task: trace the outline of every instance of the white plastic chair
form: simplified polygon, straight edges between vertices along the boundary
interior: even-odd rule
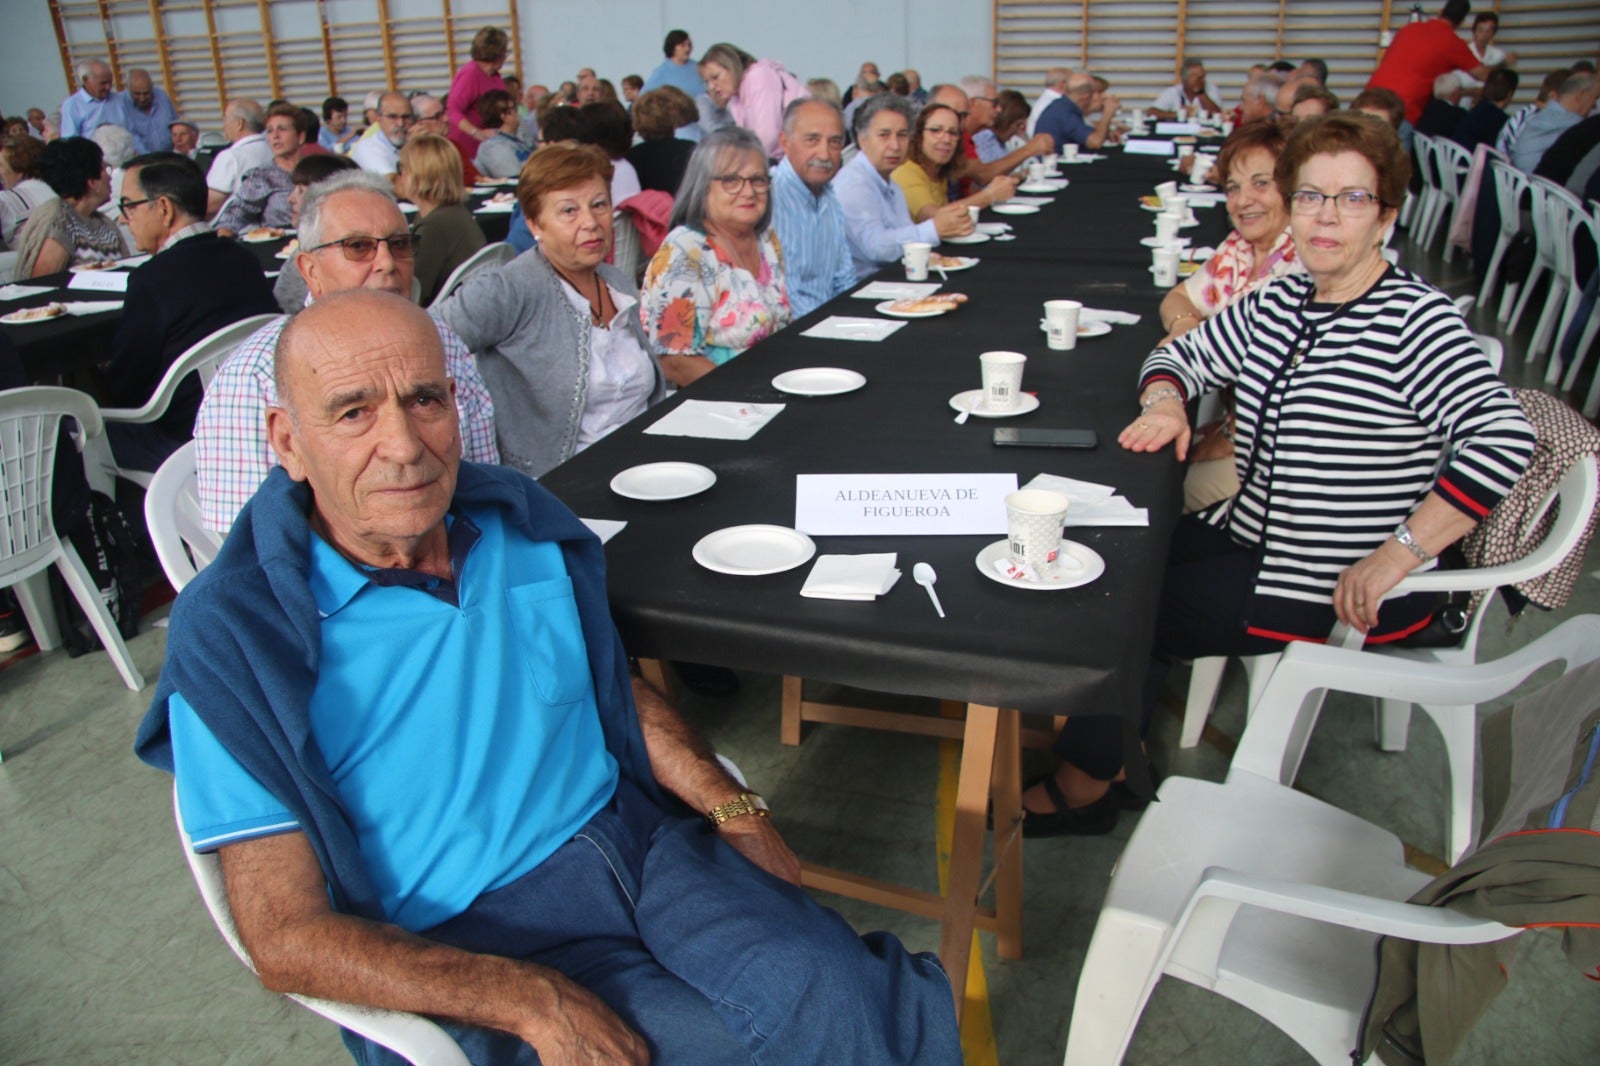
[[[1479,300],[1487,309],[1492,289],[1499,276],[1503,261],[1512,241],[1523,229],[1525,212],[1531,217],[1531,195],[1529,176],[1502,158],[1490,157],[1489,172],[1499,212],[1499,227],[1494,247],[1487,266],[1484,282],[1479,292]],[[1520,290],[1520,283],[1507,283],[1497,315],[1497,321],[1506,322]]]
[[[1529,176],[1529,186],[1532,197],[1532,216],[1535,240],[1535,258],[1527,278],[1522,287],[1508,323],[1511,332],[1517,329],[1541,277],[1550,274],[1550,282],[1545,300],[1546,311],[1553,304],[1559,308],[1571,279],[1559,273],[1563,246],[1570,247],[1566,224],[1568,203],[1562,199],[1556,206],[1552,216],[1550,202],[1553,191],[1558,190],[1563,197],[1571,198],[1564,189],[1536,176]],[[1536,327],[1534,345],[1538,340],[1538,331]]]
[[[1543,259],[1547,253],[1551,264],[1551,281],[1526,357],[1530,361],[1552,348],[1552,342],[1558,337],[1557,323],[1563,321],[1567,306],[1576,307],[1577,295],[1574,280],[1573,248],[1581,230],[1589,221],[1587,212],[1580,201],[1563,187],[1536,175],[1530,181],[1539,192],[1540,216],[1536,224],[1537,254]],[[1554,385],[1560,376],[1560,359],[1552,359],[1547,372],[1547,384]],[[1513,315],[1513,329],[1532,291],[1531,285],[1523,291]]]
[[[221,547],[222,537],[205,526],[198,499],[195,459],[195,443],[191,441],[170,456],[155,474],[146,490],[145,505],[146,522],[155,552],[169,582],[175,591],[181,591],[197,573],[214,559]]]
[[[1583,293],[1576,281],[1576,251],[1580,242],[1585,242],[1593,249],[1596,269],[1600,269],[1600,204],[1591,203],[1592,213],[1574,200],[1569,204],[1571,240],[1567,243],[1565,264],[1573,278],[1568,287],[1566,300],[1552,338],[1552,353],[1546,380],[1546,385],[1553,384],[1561,375],[1563,361],[1560,355],[1560,343],[1576,319]],[[1588,344],[1593,341],[1596,325],[1600,320],[1600,315],[1591,315],[1586,332],[1561,383],[1563,392],[1571,393],[1576,387],[1578,374],[1583,365]],[[1583,407],[1584,416],[1593,419],[1600,413],[1600,375],[1597,375]]]
[[[1448,235],[1460,202],[1463,184],[1471,169],[1472,157],[1464,148],[1447,138],[1432,138],[1431,153],[1431,167],[1436,190],[1426,224],[1420,235],[1420,244],[1424,247],[1431,245],[1441,228]],[[1454,255],[1455,246],[1446,238],[1443,260],[1449,262]]]
[[[509,243],[498,242],[485,245],[453,270],[430,303],[430,307],[436,306],[451,295],[476,273],[509,263],[518,253]]]
[[[1375,939],[1388,935],[1426,943],[1471,944],[1506,939],[1521,930],[1449,910],[1403,902],[1431,879],[1407,867],[1399,837],[1280,783],[1296,769],[1324,690],[1333,689],[1389,699],[1466,706],[1499,698],[1551,661],[1576,670],[1600,655],[1600,615],[1574,618],[1528,646],[1500,660],[1463,668],[1380,657],[1351,649],[1297,643],[1285,653],[1244,736],[1223,785],[1178,777],[1167,779],[1136,828],[1117,865],[1081,971],[1065,1057],[1066,1066],[1113,1066],[1121,1060],[1154,986],[1166,973],[1216,992],[1267,1019],[1324,1064],[1347,1066],[1376,973]]]
[[[47,569],[54,565],[88,619],[128,688],[138,692],[145,685],[97,587],[71,542],[56,535],[51,509],[54,467],[61,419],[75,419],[79,431],[73,435],[79,451],[103,438],[104,428],[98,408],[90,397],[75,390],[51,387],[29,387],[0,392],[0,588],[15,586],[22,609],[41,651],[59,646],[59,632],[47,584]]]
[[[1415,592],[1448,592],[1496,589],[1533,579],[1557,567],[1581,540],[1600,494],[1595,457],[1590,456],[1573,465],[1541,511],[1556,503],[1559,512],[1543,542],[1517,562],[1493,567],[1450,570],[1435,569],[1407,576],[1389,594],[1389,599]],[[1423,705],[1422,709],[1440,730],[1445,747],[1450,800],[1449,848],[1452,860],[1467,852],[1473,838],[1472,782],[1476,751],[1476,724],[1457,714],[1455,708]],[[1219,656],[1195,660],[1180,744],[1192,747],[1198,740],[1213,703],[1226,661]],[[1486,612],[1480,607],[1471,617],[1459,645],[1435,649],[1376,647],[1365,652],[1377,659],[1391,657],[1456,667],[1475,663],[1479,635]],[[1378,712],[1378,741],[1384,751],[1405,749],[1410,705],[1396,701],[1384,701]],[[1282,658],[1280,653],[1242,658],[1248,677],[1247,720],[1252,717]],[[1338,625],[1330,640],[1337,644],[1353,635]]]
[[[1416,196],[1416,204],[1409,219],[1408,231],[1413,242],[1425,246],[1425,235],[1428,231],[1433,213],[1439,201],[1439,183],[1435,167],[1434,137],[1416,132],[1413,136],[1413,152],[1417,166],[1417,175],[1423,186]]]
[[[148,401],[140,408],[101,408],[101,416],[107,423],[146,424],[154,422],[164,416],[180,384],[192,373],[199,373],[203,390],[208,388],[219,366],[238,345],[263,326],[279,317],[275,315],[259,315],[243,319],[217,330],[194,344],[173,361]],[[102,461],[114,475],[147,488],[153,476],[150,472],[116,467],[107,448],[102,453]]]
[[[453,1039],[435,1023],[418,1015],[347,1004],[290,994],[290,998],[316,1013],[391,1050],[414,1063],[429,1066],[468,1066],[468,1060]],[[238,935],[231,913],[219,859],[215,853],[197,853],[185,831],[174,783],[173,798],[177,831],[185,858],[213,921],[235,955],[254,973],[255,968]]]

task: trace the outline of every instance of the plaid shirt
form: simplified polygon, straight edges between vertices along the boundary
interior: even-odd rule
[[[195,423],[195,455],[202,519],[209,529],[225,533],[244,504],[252,497],[277,461],[266,436],[265,409],[277,402],[273,372],[274,348],[289,316],[282,316],[251,335],[224,361],[204,397]],[[464,459],[498,465],[492,398],[469,352],[452,328],[435,320],[443,343],[447,373],[454,377]]]

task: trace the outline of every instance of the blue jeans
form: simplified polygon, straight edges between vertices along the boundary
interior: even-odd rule
[[[507,886],[482,895],[466,913],[423,934],[469,951],[519,958],[558,970],[597,995],[649,1043],[652,1064],[829,1064],[961,1063],[950,982],[934,955],[909,953],[887,933],[858,936],[838,914],[815,903],[803,890],[767,875],[722,841],[704,821],[664,815],[624,779],[612,802],[538,868]],[[509,1034],[442,1022],[473,1063],[539,1063],[532,1048]],[[393,1053],[345,1033],[358,1063],[396,1063]]]

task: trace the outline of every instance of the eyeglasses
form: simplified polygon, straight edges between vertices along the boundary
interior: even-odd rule
[[[419,122],[430,121],[437,121],[443,119],[445,113],[442,109],[441,111],[426,115],[421,115],[415,116],[415,121]]]
[[[121,215],[126,216],[130,208],[132,208],[152,202],[155,198],[149,198],[137,200],[130,200],[123,198],[118,200],[118,210]]]
[[[766,175],[744,176],[734,174],[716,175],[714,179],[718,182],[724,192],[730,195],[738,195],[745,187],[747,183],[755,193],[763,193],[767,191],[771,183],[770,177]]]
[[[998,101],[996,99],[982,96],[969,96],[969,102],[973,103],[982,102],[994,104]]]
[[[1383,203],[1375,194],[1364,190],[1354,189],[1328,195],[1315,190],[1298,190],[1291,195],[1293,211],[1300,214],[1320,214],[1324,203],[1332,201],[1337,214],[1357,216],[1375,212]]]
[[[327,242],[306,250],[313,253],[335,246],[342,248],[345,259],[356,262],[366,262],[375,258],[379,244],[386,244],[393,259],[412,259],[415,253],[416,241],[413,235],[407,233],[384,237],[356,236]]]
[[[410,113],[394,113],[380,112],[380,118],[410,122],[415,121],[414,116]]]

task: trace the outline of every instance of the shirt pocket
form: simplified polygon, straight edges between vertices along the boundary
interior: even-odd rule
[[[564,576],[508,589],[505,594],[510,626],[538,695],[551,706],[571,703],[585,698],[592,686],[588,655],[570,578]]]

